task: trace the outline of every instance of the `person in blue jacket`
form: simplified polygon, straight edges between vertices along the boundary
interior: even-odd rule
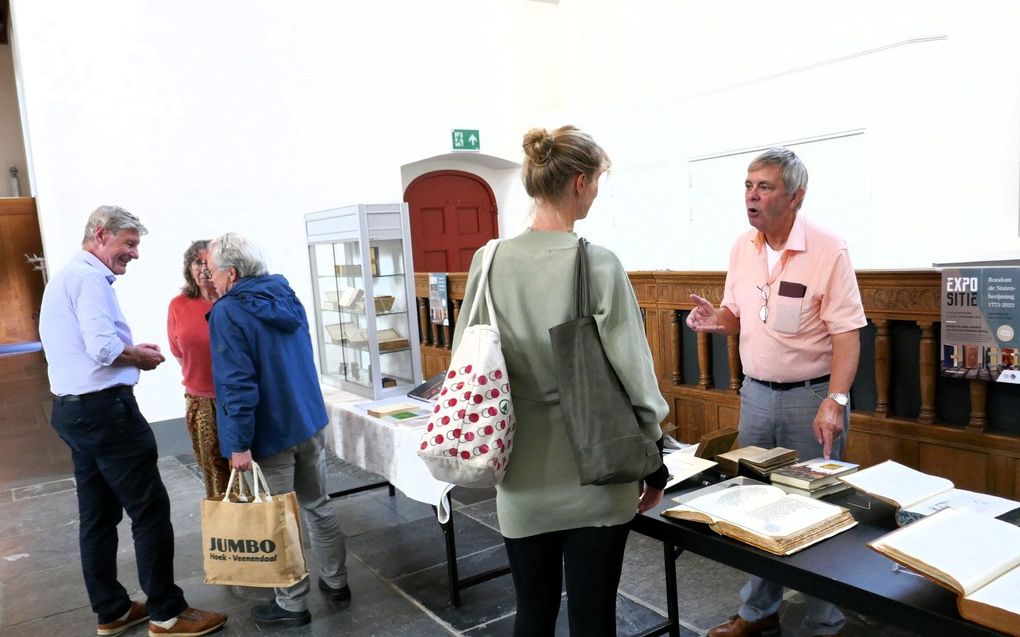
[[[253,244],[237,234],[228,233],[210,242],[208,270],[219,296],[208,316],[221,452],[238,471],[250,470],[253,459],[258,462],[273,493],[295,491],[319,566],[319,588],[334,600],[341,601],[351,598],[347,580],[345,539],[335,516],[325,482],[325,453],[327,416],[314,363],[308,321],[303,306],[283,275],[269,275],[261,254]],[[275,600],[253,608],[250,615],[257,622],[267,624],[304,625],[311,621],[308,609],[309,577],[290,587],[275,589]]]

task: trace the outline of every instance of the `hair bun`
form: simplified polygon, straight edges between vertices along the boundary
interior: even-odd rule
[[[528,159],[536,166],[543,166],[550,160],[552,153],[554,143],[553,138],[545,128],[535,128],[528,131],[524,137],[523,148]]]

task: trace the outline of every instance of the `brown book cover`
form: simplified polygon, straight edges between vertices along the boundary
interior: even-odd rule
[[[738,430],[734,428],[724,428],[707,433],[701,437],[696,451],[694,455],[697,457],[712,460],[719,454],[730,451],[738,435]]]

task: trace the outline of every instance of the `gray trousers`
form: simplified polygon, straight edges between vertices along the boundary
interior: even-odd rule
[[[812,423],[821,402],[829,393],[828,382],[779,392],[745,377],[741,390],[741,407],[739,425],[739,446],[755,445],[766,449],[779,446],[797,450],[800,460],[810,460],[822,456],[822,446],[815,438]],[[779,584],[753,575],[740,592],[742,604],[737,613],[747,621],[756,621],[778,612],[782,601],[783,589]],[[803,623],[805,635],[836,635],[845,623],[845,618],[839,609],[832,604],[805,595],[806,613]],[[844,433],[833,443],[831,457],[838,460],[842,457],[849,421],[850,405],[844,411]]]
[[[307,529],[313,552],[319,564],[319,575],[331,588],[339,588],[347,585],[346,552],[345,539],[333,510],[326,486],[325,441],[326,435],[324,427],[312,437],[293,447],[257,461],[273,494],[294,491],[302,514],[302,524]],[[282,608],[289,611],[303,611],[308,609],[307,596],[309,592],[311,576],[290,587],[275,589],[276,602]]]

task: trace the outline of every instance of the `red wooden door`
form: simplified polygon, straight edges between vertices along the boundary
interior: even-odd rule
[[[474,252],[489,240],[498,236],[497,211],[494,195],[486,182],[476,175],[461,171],[445,170],[425,174],[412,181],[407,187],[404,197],[409,206],[410,224],[414,270],[418,272],[468,272]]]

